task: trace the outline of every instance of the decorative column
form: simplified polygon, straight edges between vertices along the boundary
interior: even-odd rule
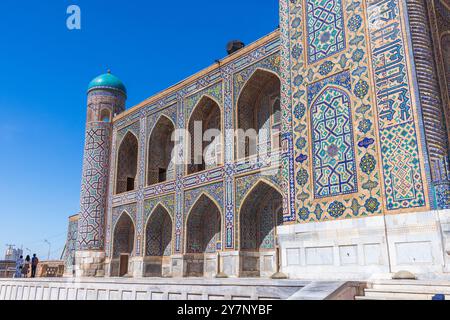
[[[112,117],[125,110],[126,89],[117,78],[108,73],[97,78],[92,81],[88,93],[88,104],[84,154],[82,177],[80,211],[78,226],[77,244],[75,273],[77,277],[87,277],[104,276],[105,248],[105,223],[107,208],[112,132]]]
[[[438,209],[445,209],[450,208],[450,188],[448,135],[445,120],[444,108],[439,84],[434,52],[435,48],[433,44],[430,27],[427,4],[426,0],[406,0],[407,5],[415,65],[423,116],[425,135],[429,157],[432,185],[434,190],[435,200],[435,207]]]
[[[184,169],[184,142],[185,136],[179,135],[175,146],[177,159],[176,164],[176,188],[175,197],[176,201],[175,210],[175,218],[174,220],[175,224],[174,233],[172,237],[174,240],[172,260],[172,267],[171,272],[174,277],[182,277],[184,265],[183,256],[184,251],[183,244],[183,235],[184,229],[183,225],[184,215],[183,208],[184,210],[184,189],[183,185]],[[183,90],[177,93],[177,130],[181,131],[185,127],[184,122],[184,102],[185,94]]]

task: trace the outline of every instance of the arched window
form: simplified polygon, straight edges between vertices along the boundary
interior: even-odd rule
[[[119,148],[117,162],[116,187],[116,194],[118,194],[135,190],[137,181],[138,148],[138,141],[135,135],[130,132],[128,132],[123,139]]]
[[[169,180],[175,179],[174,142],[172,139],[172,135],[175,129],[173,122],[168,118],[164,116],[161,116],[154,128],[149,139],[148,151],[147,184],[151,185]]]
[[[111,113],[109,109],[106,108],[101,110],[100,115],[99,121],[104,122],[110,122],[111,120]]]
[[[322,198],[352,193],[357,191],[356,172],[356,165],[354,147],[354,140],[350,98],[346,92],[336,87],[328,87],[320,94],[311,107],[310,112],[312,143],[314,186],[314,192],[315,198]]]
[[[245,157],[254,156],[258,154],[262,155],[270,151],[272,145],[280,145],[273,139],[279,139],[280,121],[280,91],[281,83],[279,77],[271,72],[258,69],[255,72],[245,85],[239,97],[236,114],[238,131],[237,136],[237,143],[236,158],[241,159]]]
[[[188,174],[192,174],[216,167],[222,163],[222,147],[221,124],[221,111],[219,105],[212,99],[206,96],[204,96],[196,106],[189,120],[188,127],[190,138],[190,143],[188,147],[188,153],[189,161],[187,171]],[[206,132],[213,133],[210,129],[216,131],[221,136],[216,136],[209,141],[205,141],[204,137]],[[201,128],[201,130],[196,130],[196,128]]]

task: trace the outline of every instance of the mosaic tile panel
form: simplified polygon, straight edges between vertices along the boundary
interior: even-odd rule
[[[364,7],[360,1],[329,1],[330,6],[338,4],[342,6],[341,16],[346,18],[341,20],[343,34],[341,51],[332,49],[333,55],[325,56],[311,64],[305,51],[311,50],[307,40],[304,48],[305,32],[314,17],[308,17],[308,11],[316,7],[307,4],[311,1],[282,1],[282,35],[291,50],[284,52],[283,63],[289,72],[286,81],[289,87],[284,93],[288,97],[292,112],[293,145],[295,164],[295,198],[297,221],[301,223],[368,216],[381,214],[383,209],[382,203],[377,140],[375,124],[376,120],[375,107],[369,85],[370,81],[369,55],[367,53],[368,44],[365,32],[366,26]],[[333,192],[327,197],[317,197],[318,190],[314,185],[314,165],[321,161],[313,151],[314,132],[311,128],[311,106],[315,97],[330,86],[334,86],[349,95],[344,100],[349,102],[354,133],[346,135],[348,140],[351,136],[354,142],[354,155],[350,155],[354,165],[349,175],[351,183],[347,190],[333,196]],[[329,3],[326,1],[314,1],[314,5]],[[289,163],[285,158],[283,167]],[[347,144],[352,145],[351,138]]]
[[[342,0],[307,0],[306,6],[307,26],[308,58],[309,63],[314,63],[339,52],[345,49],[345,38],[344,21]]]
[[[418,136],[415,101],[411,89],[411,83],[408,73],[408,59],[405,47],[406,43],[403,34],[403,21],[398,0],[386,0],[375,2],[368,7],[369,28],[372,53],[372,60],[378,111],[378,121],[385,188],[386,207],[388,211],[412,208],[426,207],[428,203],[422,165],[423,156],[420,150],[420,140]]]
[[[351,106],[350,98],[347,93],[338,87],[331,86],[319,93],[313,102],[309,99],[310,111],[312,143],[314,187],[314,198],[322,198],[357,192],[357,184],[356,161],[354,146],[354,139]],[[339,81],[349,89],[350,83],[350,77],[348,73],[337,76],[335,82],[340,83]],[[334,83],[327,79],[317,84],[308,87],[308,92],[311,96],[311,91],[315,91],[323,85],[322,82],[327,82]]]

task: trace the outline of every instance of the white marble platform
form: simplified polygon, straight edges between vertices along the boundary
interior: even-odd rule
[[[312,281],[255,279],[203,279],[178,278],[164,279],[155,278],[137,279],[111,278],[93,279],[55,278],[53,279],[0,279],[0,300],[260,300],[299,299],[322,299],[336,295],[336,291],[344,288],[345,282],[331,285],[325,283],[321,286],[316,283],[312,287],[319,288],[321,292],[310,290],[300,291],[311,287]]]

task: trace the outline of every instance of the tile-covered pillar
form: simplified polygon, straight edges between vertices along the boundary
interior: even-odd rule
[[[125,110],[126,90],[114,87],[109,87],[106,82],[101,82],[89,88],[88,97],[88,107],[82,177],[80,211],[78,226],[76,260],[76,277],[104,276],[105,246],[105,223],[108,204],[108,189],[110,169],[110,159],[113,129],[112,120],[113,116]],[[103,81],[108,81],[109,74],[102,76]]]

